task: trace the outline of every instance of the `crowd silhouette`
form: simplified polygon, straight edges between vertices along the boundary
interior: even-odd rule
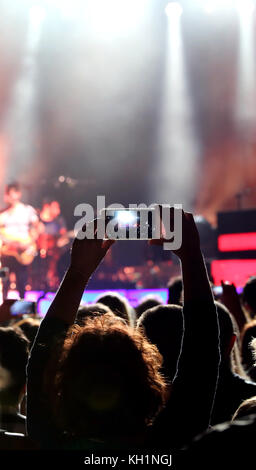
[[[98,298],[96,304],[80,307],[80,301],[89,280],[113,244],[114,240],[74,240],[71,252],[70,264],[46,315],[41,322],[33,316],[19,321],[4,322],[0,329],[0,448],[7,450],[70,450],[119,452],[132,450],[160,452],[167,448],[180,456],[177,461],[186,468],[193,463],[200,468],[207,468],[204,453],[224,452],[235,467],[234,446],[241,456],[252,442],[256,424],[256,397],[255,350],[256,278],[249,279],[240,298],[234,286],[223,282],[223,297],[216,302],[201,250],[198,231],[192,214],[183,211],[182,247],[174,252],[181,262],[182,277],[173,279],[169,284],[169,304],[164,306],[159,298],[146,298],[134,309],[123,298],[111,291]],[[165,243],[162,238],[157,244]]]

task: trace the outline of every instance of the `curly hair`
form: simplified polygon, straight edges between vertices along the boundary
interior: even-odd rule
[[[131,435],[136,431],[145,431],[164,404],[167,387],[166,381],[160,372],[162,357],[156,347],[148,342],[142,333],[126,325],[111,313],[88,319],[84,325],[73,325],[69,330],[62,348],[54,380],[53,407],[58,428],[71,436],[90,438],[96,437],[100,438]]]
[[[111,313],[111,310],[107,306],[100,303],[95,303],[93,304],[83,305],[79,307],[76,317],[76,319],[75,323],[76,323],[82,326],[84,325],[88,318],[93,318],[97,316],[103,315],[107,313]]]

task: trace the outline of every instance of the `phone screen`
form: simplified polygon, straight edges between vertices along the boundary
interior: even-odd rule
[[[126,208],[122,209],[116,208],[109,208],[101,210],[101,215],[105,220],[106,238],[120,240],[149,240],[155,238],[156,232],[156,227],[154,222],[155,210],[153,209],[132,209]]]

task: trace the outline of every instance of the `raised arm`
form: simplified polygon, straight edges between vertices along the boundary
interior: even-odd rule
[[[180,249],[174,252],[180,259],[182,271],[184,290],[184,304],[183,308],[184,322],[184,333],[182,349],[178,365],[178,372],[174,381],[172,394],[166,410],[159,419],[159,429],[164,430],[164,435],[160,433],[162,441],[161,445],[167,445],[170,438],[170,444],[178,448],[187,442],[195,435],[207,428],[209,424],[214,400],[218,377],[219,357],[219,338],[217,314],[203,256],[201,252],[199,234],[192,214],[183,212],[182,221],[182,245]]]
[[[46,315],[46,319],[53,318],[51,317],[58,318],[67,324],[70,325],[74,323],[78,308],[85,288],[90,278],[104,257],[110,247],[114,242],[111,240],[100,240],[96,239],[90,240],[81,240],[75,239],[72,247],[71,256],[71,261],[68,269],[64,277],[56,295]]]
[[[218,371],[220,359],[219,350],[219,334],[217,314],[204,260],[200,247],[199,235],[192,214],[183,214],[183,236],[182,249],[175,253],[180,257],[184,288],[184,306],[183,310],[185,327],[182,352],[179,363],[177,381],[173,386],[178,400],[183,399],[182,413],[177,422],[182,423],[186,430],[184,434],[187,440],[208,427],[214,402],[218,378]],[[182,426],[179,433],[182,437]]]
[[[47,313],[40,326],[38,333],[31,351],[27,369],[27,431],[30,437],[45,447],[51,446],[51,443],[58,438],[58,431],[55,426],[49,401],[49,397],[45,389],[45,383],[50,380],[47,374],[49,361],[58,360],[58,349],[65,336],[67,330],[74,322],[83,292],[89,279],[106,254],[113,241],[91,240],[86,240],[81,241],[75,238],[72,248],[70,265],[67,271],[55,297]]]

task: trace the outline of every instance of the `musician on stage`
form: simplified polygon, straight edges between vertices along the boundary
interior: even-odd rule
[[[19,182],[12,182],[5,187],[4,201],[7,207],[0,212],[0,235],[1,245],[0,253],[2,266],[9,267],[11,273],[15,273],[16,277],[16,288],[19,292],[22,299],[23,298],[28,276],[28,267],[32,262],[36,254],[36,245],[35,243],[39,233],[39,220],[36,211],[31,205],[27,205],[21,202],[22,193]],[[4,296],[5,298],[9,287],[7,282],[4,287]]]
[[[38,241],[38,246],[41,259],[41,267],[40,271],[43,282],[42,288],[52,290],[57,290],[60,282],[59,264],[66,247],[68,246],[70,240],[68,234],[65,220],[61,213],[60,203],[56,200],[51,198],[45,198],[39,215],[40,219],[41,232]]]
[[[40,219],[44,225],[44,232],[48,234],[57,238],[64,237],[67,232],[67,229],[64,217],[61,214],[60,204],[57,200],[49,198],[45,198],[43,202],[42,208],[40,212]]]

